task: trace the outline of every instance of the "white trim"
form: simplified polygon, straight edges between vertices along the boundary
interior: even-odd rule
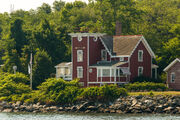
[[[170,81],[171,83],[175,83],[175,76],[176,78],[175,72],[172,72],[170,75]],[[174,81],[172,81],[172,75],[174,75]]]
[[[143,41],[145,42],[145,47],[148,47],[146,49],[150,51],[148,51],[154,59],[155,58],[156,58],[155,54],[152,50],[148,43],[144,37],[145,36],[141,36],[143,37]]]
[[[68,34],[72,37],[76,37],[81,36],[81,37],[92,36],[103,36],[107,34],[105,33],[70,33]]]
[[[138,69],[138,76],[144,75],[143,74],[143,70],[145,69],[141,66],[139,66]],[[139,73],[139,69],[142,69],[142,74]]]
[[[108,49],[104,42],[103,41],[101,37],[100,38],[101,42],[107,51],[110,56],[111,59],[112,54],[111,53]]]
[[[143,50],[138,50],[138,62],[143,62]],[[141,55],[142,58],[140,58],[139,54],[142,53],[142,57]]]
[[[177,62],[180,62],[180,59],[177,58],[167,66],[163,71],[167,72],[169,69],[170,68]]]
[[[140,43],[142,40],[142,42],[149,53],[153,58],[157,58],[156,57],[154,53],[150,47],[148,43],[144,37],[142,35],[141,39],[140,39],[131,53],[130,56],[131,58],[132,54],[133,54]]]
[[[109,83],[130,83],[128,82],[89,82],[89,84],[96,84]]]
[[[117,56],[111,56],[112,58],[123,57],[128,57],[129,59],[130,55],[119,55]]]

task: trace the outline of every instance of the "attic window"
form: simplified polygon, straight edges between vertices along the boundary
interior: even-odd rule
[[[102,50],[101,51],[101,60],[106,61],[107,59],[107,53],[105,49],[104,49]]]
[[[143,50],[138,50],[138,62],[143,62]]]

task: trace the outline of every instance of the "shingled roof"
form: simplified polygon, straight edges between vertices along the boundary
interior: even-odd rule
[[[114,36],[113,41],[113,52],[116,53],[117,56],[130,55],[137,44],[142,37],[142,35],[130,35],[126,36]]]

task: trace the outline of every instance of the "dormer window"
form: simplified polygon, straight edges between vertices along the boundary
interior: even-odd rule
[[[83,50],[77,50],[77,62],[83,62]]]
[[[102,61],[106,61],[107,59],[107,53],[105,49],[101,50],[101,59]]]
[[[138,50],[138,62],[143,62],[143,50]]]

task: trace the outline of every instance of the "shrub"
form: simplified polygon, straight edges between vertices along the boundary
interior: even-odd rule
[[[131,82],[131,83],[140,82],[150,82],[159,83],[163,83],[163,80],[159,79],[161,78],[156,79],[148,77],[142,76],[141,76],[134,78]]]
[[[127,94],[127,93],[126,89],[122,88],[119,88],[115,85],[105,85],[101,87],[93,87],[85,88],[85,89],[81,95],[84,99],[92,101],[97,101],[102,102],[113,101],[119,97],[122,96],[126,96]]]
[[[69,82],[67,81],[62,80],[64,79],[49,78],[38,87],[39,89],[40,94],[39,95],[39,100],[40,102],[49,103],[55,103],[60,104],[71,103],[75,102],[77,97],[81,92],[82,91],[79,87],[78,82],[78,80],[74,80]]]
[[[0,76],[0,99],[3,100],[12,101],[16,101],[20,98],[22,94],[26,93],[30,93],[30,91],[31,91],[29,86],[27,85],[25,85],[29,82],[29,78],[25,75],[21,73],[12,74],[6,73],[1,73]]]
[[[155,91],[160,90],[164,91],[168,88],[164,85],[166,84],[160,83],[155,83],[149,82],[145,82],[141,83],[137,82],[136,83],[132,83],[125,85],[125,88],[130,91],[139,91],[141,90],[146,91],[144,90],[148,91],[153,90]]]

